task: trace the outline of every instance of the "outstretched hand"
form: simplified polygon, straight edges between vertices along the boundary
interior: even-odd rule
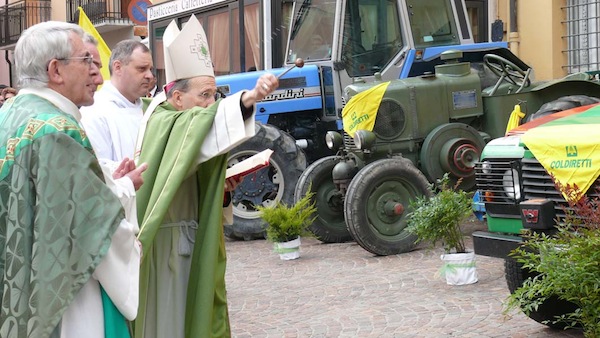
[[[113,173],[113,178],[117,179],[121,178],[125,176],[129,177],[132,182],[136,191],[139,189],[143,183],[142,173],[148,168],[147,162],[136,167],[134,160],[128,158],[124,158],[117,168]]]
[[[264,74],[258,79],[254,88],[248,92],[247,92],[242,95],[242,102],[245,108],[249,108],[253,106],[256,102],[260,101],[273,92],[278,87],[279,83],[278,78],[274,75],[270,73]]]

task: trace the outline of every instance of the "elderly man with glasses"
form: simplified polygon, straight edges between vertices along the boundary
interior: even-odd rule
[[[127,337],[129,333],[126,321],[136,317],[138,302],[138,281],[141,250],[136,241],[137,221],[124,210],[111,177],[99,164],[88,138],[79,123],[80,117],[78,107],[93,103],[93,95],[97,86],[92,76],[99,71],[82,39],[84,33],[78,25],[53,21],[36,24],[24,31],[15,48],[15,65],[20,88],[19,94],[0,109],[0,237],[0,281],[3,285],[0,309],[0,337]]]

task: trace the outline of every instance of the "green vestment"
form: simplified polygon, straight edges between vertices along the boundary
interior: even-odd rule
[[[200,149],[213,123],[218,104],[205,108],[195,108],[184,111],[176,111],[174,107],[165,102],[156,108],[147,125],[142,143],[139,163],[148,163],[149,167],[144,175],[144,183],[137,195],[138,217],[141,221],[139,238],[142,243],[143,253],[140,281],[140,308],[134,326],[134,337],[177,337],[181,334],[188,338],[229,337],[230,333],[226,299],[225,280],[226,257],[222,224],[226,154],[217,156],[199,165],[197,160]],[[182,329],[169,321],[173,312],[180,314],[185,322]],[[186,295],[180,302],[185,302],[185,309],[181,310],[175,295],[168,295],[172,291]],[[183,223],[195,223],[198,231]],[[186,237],[191,237],[191,244],[188,249]],[[186,293],[179,292],[181,288],[186,288]],[[176,281],[182,275],[186,280]],[[170,326],[173,332],[164,332]],[[168,268],[157,268],[158,264]]]
[[[105,184],[102,172],[88,140],[74,117],[61,111],[48,101],[36,95],[22,94],[3,106],[0,113],[0,276],[3,288],[2,293],[0,319],[0,337],[41,337],[58,336],[61,317],[82,286],[87,282],[109,248],[112,235],[125,215],[118,199]]]

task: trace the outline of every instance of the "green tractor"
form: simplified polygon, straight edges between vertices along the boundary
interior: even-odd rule
[[[311,164],[301,175],[295,188],[295,199],[302,198],[310,188],[315,194],[318,216],[310,229],[322,242],[330,243],[354,240],[367,251],[377,255],[389,255],[407,252],[414,248],[415,237],[405,230],[411,202],[417,197],[429,194],[428,185],[440,178],[447,172],[454,181],[461,179],[461,188],[467,190],[475,187],[475,167],[484,146],[491,139],[504,136],[510,116],[517,106],[530,119],[549,112],[546,103],[575,95],[579,99],[573,105],[584,105],[600,101],[592,97],[600,94],[600,87],[591,75],[584,73],[573,74],[564,78],[548,82],[535,82],[532,78],[532,70],[506,49],[496,49],[483,56],[483,65],[469,62],[467,55],[459,51],[445,51],[441,58],[444,63],[437,65],[434,72],[427,72],[420,76],[390,81],[379,105],[373,130],[357,130],[352,138],[345,132],[331,131],[326,134],[326,144],[337,154],[322,158]],[[345,88],[345,101],[383,82],[377,75],[372,83],[357,81]]]

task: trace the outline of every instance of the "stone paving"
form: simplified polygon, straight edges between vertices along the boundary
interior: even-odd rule
[[[541,337],[584,337],[580,330],[561,331],[551,329],[530,319],[519,312],[507,316],[502,313],[502,303],[509,294],[504,278],[502,259],[477,256],[478,283],[466,286],[449,286],[437,273],[442,264],[440,258],[441,248],[429,249],[423,246],[409,253],[384,257],[374,256],[353,242],[337,244],[324,244],[314,238],[302,239],[301,258],[291,261],[282,261],[272,250],[272,244],[264,240],[246,241],[227,241],[228,266],[226,276],[231,326],[233,337],[265,337],[270,338],[293,337]],[[470,231],[482,225],[475,224]]]

